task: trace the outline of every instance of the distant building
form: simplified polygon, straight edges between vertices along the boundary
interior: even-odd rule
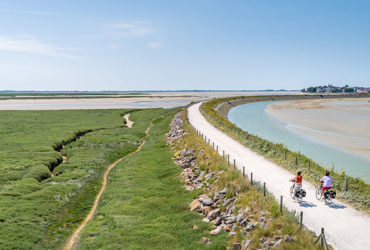
[[[365,94],[370,93],[369,90],[370,88],[356,88],[356,93],[363,94]]]
[[[346,93],[351,94],[349,93],[365,94],[370,93],[370,87],[367,88],[363,87],[351,87],[348,85],[346,85],[343,87],[334,86],[333,84],[328,84],[326,87],[325,85],[321,86],[309,87],[305,89],[302,89],[302,92],[327,94],[336,93]]]

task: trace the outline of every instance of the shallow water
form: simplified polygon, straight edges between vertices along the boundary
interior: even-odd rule
[[[364,157],[359,156],[344,150],[316,141],[305,135],[296,132],[291,129],[294,125],[283,122],[265,112],[267,106],[274,102],[258,102],[241,105],[231,109],[228,116],[229,120],[244,130],[250,133],[276,143],[282,143],[290,150],[301,153],[312,159],[324,167],[330,167],[330,170],[333,165],[336,172],[340,172],[343,170],[350,176],[363,178],[368,184],[370,180],[370,160]]]

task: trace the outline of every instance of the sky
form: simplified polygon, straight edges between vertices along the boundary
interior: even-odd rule
[[[370,1],[316,0],[269,0],[223,0],[155,0],[149,1],[101,0],[0,0],[0,90],[143,90],[209,90],[300,89],[314,85],[328,84],[358,86],[370,86]]]

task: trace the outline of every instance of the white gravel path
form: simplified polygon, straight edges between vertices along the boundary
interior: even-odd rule
[[[230,163],[235,159],[237,168],[241,170],[244,165],[248,176],[253,172],[253,179],[262,182],[266,182],[267,189],[279,200],[283,194],[284,206],[290,210],[303,211],[303,222],[306,227],[318,234],[320,233],[321,227],[325,227],[325,235],[328,243],[332,245],[335,249],[352,249],[359,250],[370,249],[370,220],[368,216],[359,212],[345,204],[336,200],[329,206],[322,201],[318,201],[315,197],[315,188],[311,183],[303,182],[303,186],[307,193],[306,197],[302,203],[297,203],[290,198],[289,191],[291,184],[289,181],[294,175],[282,168],[247,148],[217,129],[206,120],[202,115],[199,110],[200,103],[191,106],[188,110],[189,123],[211,140],[210,144],[214,143],[219,146],[219,155],[223,150],[230,155]]]

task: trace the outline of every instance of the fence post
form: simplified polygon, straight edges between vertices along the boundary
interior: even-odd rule
[[[230,166],[230,155],[228,153],[228,166]]]
[[[219,148],[217,144],[217,154],[219,152]]]
[[[243,165],[243,177],[245,177],[245,167]]]
[[[295,158],[295,165],[297,166],[298,165],[297,156]]]
[[[348,177],[346,177],[345,180],[345,191],[348,191]]]
[[[309,161],[308,172],[310,172],[311,162],[312,161]]]
[[[321,228],[321,247],[324,247],[324,236],[323,238],[324,232],[324,228]]]
[[[236,160],[234,158],[234,169],[236,169]]]
[[[284,160],[288,159],[287,158],[286,153],[286,149],[284,152]]]
[[[266,184],[264,181],[263,186],[263,193],[265,197],[266,195]]]
[[[303,223],[303,211],[301,211],[300,214],[300,223],[299,221],[300,225],[300,229],[302,229]]]
[[[225,151],[223,149],[223,153],[222,156],[224,160],[225,152]]]
[[[213,150],[214,148],[214,141],[212,144]]]
[[[283,197],[281,194],[280,199],[280,212],[282,212],[283,204]]]
[[[251,187],[253,184],[253,172],[251,172]]]
[[[208,144],[210,144],[210,139],[208,139]]]

